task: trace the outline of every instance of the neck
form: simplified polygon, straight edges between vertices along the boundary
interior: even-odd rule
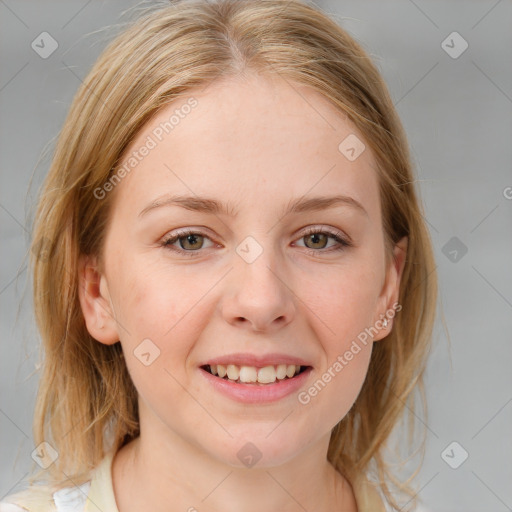
[[[211,457],[175,434],[161,441],[149,432],[144,432],[141,427],[141,436],[122,448],[114,458],[112,473],[115,497],[120,512],[147,510],[158,512],[186,511],[191,512],[206,510],[213,512],[249,512],[262,511],[298,512],[311,511],[319,512],[336,510],[357,511],[351,487],[326,459],[329,438],[321,440],[289,461],[278,466],[262,468],[240,468],[231,466]]]

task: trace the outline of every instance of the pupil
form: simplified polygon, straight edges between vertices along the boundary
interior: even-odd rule
[[[325,235],[324,235],[320,233],[316,233],[311,235],[310,236],[311,240],[313,244],[316,244],[321,243],[319,239],[323,238],[321,237],[325,238]]]
[[[189,245],[193,248],[195,244],[196,245],[198,244],[197,241],[197,235],[190,234],[192,235],[186,235],[186,243],[184,244],[191,244]]]

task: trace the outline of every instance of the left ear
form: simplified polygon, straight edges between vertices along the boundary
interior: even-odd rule
[[[373,337],[373,341],[378,341],[386,337],[392,331],[393,317],[385,315],[387,311],[394,310],[393,305],[398,303],[401,277],[403,273],[407,253],[408,237],[405,236],[397,242],[393,250],[393,256],[386,271],[386,276],[383,288],[377,302],[377,309],[375,315],[373,325],[379,332]],[[387,326],[383,321],[387,317]]]

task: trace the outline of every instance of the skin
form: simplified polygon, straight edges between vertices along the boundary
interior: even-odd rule
[[[80,301],[89,333],[103,344],[121,342],[128,369],[139,394],[141,436],[121,449],[115,456],[112,471],[114,490],[120,512],[205,510],[224,512],[357,510],[351,485],[326,459],[331,429],[344,417],[356,399],[366,375],[373,343],[369,342],[307,405],[300,404],[295,393],[269,405],[241,404],[216,392],[202,377],[198,365],[211,358],[236,352],[266,353],[279,351],[304,358],[314,367],[303,390],[309,388],[347,349],[360,332],[373,325],[396,303],[408,240],[402,239],[394,249],[395,260],[386,269],[376,165],[369,148],[351,162],[337,149],[341,141],[352,133],[365,140],[352,124],[314,90],[284,80],[250,74],[213,83],[207,89],[188,91],[199,103],[115,188],[114,204],[107,230],[102,267],[95,257],[81,258]],[[239,211],[236,217],[191,211],[175,206],[164,206],[138,217],[143,208],[164,193],[205,196],[228,202]],[[336,193],[350,196],[362,204],[367,214],[347,205],[314,212],[280,215],[290,200],[305,196],[328,196]],[[167,106],[141,130],[126,153],[141,147],[154,128],[186,100]],[[337,243],[333,238],[312,240],[303,233],[309,226],[339,231],[354,244],[336,252]],[[188,226],[202,232],[192,249],[185,236],[172,245],[184,255],[162,245],[162,238]],[[250,264],[236,253],[236,248],[247,236],[252,236],[264,252]],[[133,353],[142,340],[150,338],[161,354],[147,367]],[[249,440],[258,448],[262,458],[249,470],[238,460],[237,453]],[[392,320],[372,340],[380,341],[392,330]]]

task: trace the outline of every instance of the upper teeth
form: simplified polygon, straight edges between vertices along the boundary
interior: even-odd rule
[[[233,364],[223,365],[219,364],[217,365],[209,365],[212,374],[217,375],[222,378],[227,376],[229,380],[238,381],[245,383],[257,382],[264,384],[272,383],[279,379],[291,378],[300,371],[300,365],[292,365],[280,364],[275,366],[271,365],[260,368],[252,366],[238,366]]]

